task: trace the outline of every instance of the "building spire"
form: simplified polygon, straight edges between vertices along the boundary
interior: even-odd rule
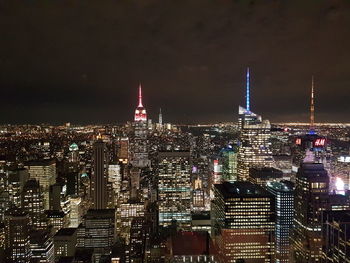
[[[246,79],[246,110],[249,111],[250,111],[250,76],[249,67],[247,68]]]
[[[159,116],[159,124],[162,125],[162,112],[160,107]]]
[[[310,111],[310,129],[313,130],[314,128],[314,76],[312,76],[312,79],[311,94]]]
[[[138,107],[143,107],[142,100],[142,87],[140,82],[139,86],[139,90],[138,101]]]

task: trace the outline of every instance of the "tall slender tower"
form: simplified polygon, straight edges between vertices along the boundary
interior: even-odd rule
[[[163,124],[162,119],[162,112],[160,107],[159,118],[159,124],[162,125]]]
[[[311,94],[310,111],[310,130],[313,130],[314,128],[314,78],[312,75],[312,81]]]
[[[247,68],[246,79],[246,109],[249,113],[250,109],[250,74],[249,67]]]

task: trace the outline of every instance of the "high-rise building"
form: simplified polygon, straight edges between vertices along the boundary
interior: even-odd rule
[[[350,262],[350,242],[349,244],[350,236],[350,210],[345,211],[325,211],[323,215],[322,234],[323,241],[322,256],[321,263],[346,263]]]
[[[108,204],[107,181],[107,151],[105,143],[101,140],[97,140],[93,146],[93,167],[91,185],[91,193],[93,205],[93,209],[106,209]]]
[[[237,165],[238,147],[230,145],[221,150],[220,153],[220,161],[222,164],[222,180],[232,182],[237,181]]]
[[[78,227],[77,238],[77,248],[89,248],[94,249],[95,262],[99,262],[100,257],[103,255],[110,255],[111,253],[112,246],[115,240],[115,209],[90,209],[87,213],[83,218],[82,224]]]
[[[21,194],[23,190],[23,188],[25,184],[28,180],[29,179],[29,175],[28,170],[24,168],[20,168],[20,169],[9,170],[8,173],[8,186],[9,200],[11,204],[17,206],[17,207],[21,207],[22,203],[20,202],[22,201]]]
[[[43,195],[41,191],[41,188],[38,181],[34,179],[29,179],[26,183],[23,188],[22,197],[22,206],[24,210],[28,213],[30,221],[29,226],[32,230],[43,230],[47,229],[47,221],[45,216],[44,211]]]
[[[114,193],[115,198],[114,199],[114,204],[117,205],[117,202],[118,198],[121,188],[122,177],[121,170],[121,165],[114,163],[108,165],[108,183],[109,181],[112,185],[112,189]]]
[[[27,213],[23,210],[18,208],[12,208],[5,213],[5,246],[6,262],[13,263],[28,263],[31,257],[30,246],[30,235],[29,237],[30,229],[28,228],[29,222],[29,217]]]
[[[121,204],[118,208],[117,215],[117,234],[123,238],[125,239],[125,243],[129,245],[130,239],[130,235],[131,223],[134,218],[144,217],[145,213],[145,204],[137,201],[130,200],[129,202]]]
[[[40,186],[42,187],[42,191],[44,196],[44,208],[45,210],[49,209],[49,186],[55,184],[56,180],[56,162],[53,160],[42,160],[40,161],[29,162],[24,166],[28,169],[30,176],[31,179],[35,179],[39,181]]]
[[[269,120],[262,120],[262,117],[254,113],[250,109],[250,74],[248,68],[246,78],[247,78],[246,91],[246,108],[239,106],[239,118],[238,122],[240,133],[239,139],[240,141],[238,156],[238,180],[247,180],[249,176],[249,169],[253,167],[271,167],[273,163],[272,154],[270,147],[271,145],[270,139],[271,135],[271,126]]]
[[[322,243],[321,229],[322,221],[322,211],[326,209],[328,205],[329,177],[327,172],[324,168],[323,164],[319,163],[308,163],[306,162],[301,164],[301,165],[297,172],[295,189],[294,212],[293,250],[293,256],[297,263],[306,263],[319,262],[321,253]]]
[[[211,234],[220,258],[220,262],[226,263],[244,259],[246,263],[258,263],[275,262],[274,232],[275,230],[275,197],[261,186],[255,185],[249,182],[238,181],[233,183],[226,182],[214,185],[214,198],[212,202],[211,212],[212,228]]]
[[[81,222],[83,213],[82,202],[82,201],[81,197],[77,196],[73,196],[69,198],[70,202],[70,209],[69,218],[70,220],[69,227],[73,228],[78,227]]]
[[[55,235],[53,239],[54,239],[54,243],[55,257],[56,260],[60,258],[61,257],[73,257],[75,253],[76,249],[77,239],[77,228],[61,228]]]
[[[267,190],[275,196],[275,210],[276,214],[275,237],[275,245],[276,263],[287,263],[291,261],[289,259],[290,255],[290,233],[293,227],[294,200],[294,194],[293,185],[290,181],[272,182],[267,182]]]
[[[158,193],[159,215],[159,225],[164,226],[170,226],[175,219],[180,228],[186,229],[190,229],[191,219],[191,175],[190,156],[190,152],[178,151],[174,151],[172,152],[159,152],[158,157]]]
[[[117,154],[118,160],[119,161],[125,164],[127,164],[129,161],[129,138],[125,137],[121,137],[123,138],[119,138],[117,142],[118,148]]]
[[[31,258],[32,262],[53,263],[55,262],[54,251],[54,246],[52,238],[50,234],[45,230],[37,230],[35,231],[31,231],[30,236],[30,242]]]
[[[140,83],[139,90],[138,105],[135,111],[134,121],[132,125],[133,125],[133,133],[131,137],[130,145],[131,159],[131,164],[136,167],[144,167],[149,166],[148,151],[147,137],[148,131],[147,117],[146,110],[142,103],[142,88]]]

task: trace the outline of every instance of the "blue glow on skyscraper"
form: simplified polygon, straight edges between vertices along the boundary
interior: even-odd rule
[[[249,67],[247,68],[246,81],[246,110],[249,111],[250,111],[250,78]]]

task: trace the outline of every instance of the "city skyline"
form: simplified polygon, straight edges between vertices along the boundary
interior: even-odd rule
[[[164,122],[177,123],[206,123],[236,121],[236,107],[243,103],[244,73],[248,65],[251,70],[252,111],[261,113],[272,122],[291,121],[309,121],[309,95],[311,76],[315,76],[315,89],[317,96],[315,103],[315,122],[345,122],[350,112],[346,99],[349,82],[347,78],[350,58],[348,54],[350,22],[350,4],[344,1],[330,2],[313,2],[297,1],[262,3],[255,1],[189,1],[185,3],[149,0],[124,2],[107,1],[96,6],[93,1],[70,3],[64,1],[59,3],[2,3],[0,32],[4,36],[0,42],[0,84],[3,89],[0,123],[48,123],[57,124],[68,122],[80,124],[95,123],[122,123],[132,118],[137,84],[142,81],[144,92],[144,101],[151,119],[157,119],[159,108],[163,109]],[[79,17],[73,15],[81,10]]]

